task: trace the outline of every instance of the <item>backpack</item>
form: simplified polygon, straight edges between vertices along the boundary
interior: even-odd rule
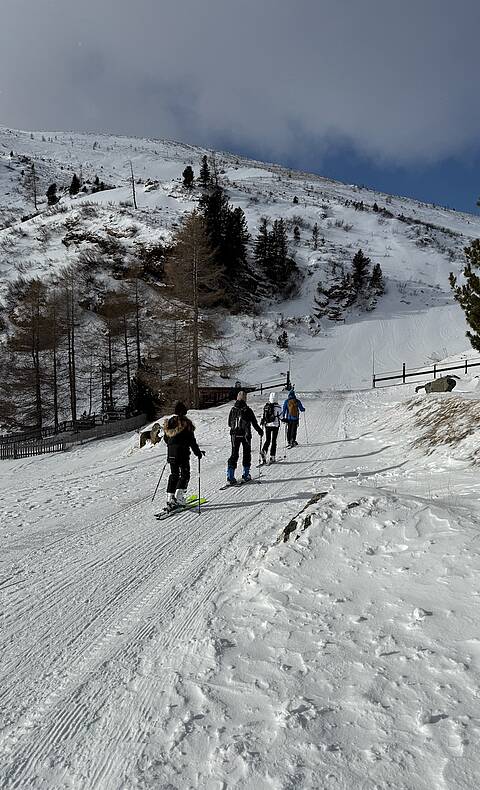
[[[235,406],[232,408],[230,420],[231,424],[231,433],[237,436],[243,436],[246,434],[248,426],[248,420],[246,420],[244,415],[245,409],[241,409]]]
[[[275,416],[275,404],[269,402],[265,404],[263,412],[263,423],[266,424],[274,422]]]
[[[287,403],[288,411],[290,417],[298,420],[299,414],[298,404],[296,398],[290,398]]]

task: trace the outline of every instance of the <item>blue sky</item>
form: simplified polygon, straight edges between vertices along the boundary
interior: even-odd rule
[[[421,201],[430,202],[469,213],[479,214],[479,210],[476,203],[480,195],[480,151],[462,159],[447,158],[431,164],[421,164],[397,166],[384,163],[376,164],[366,157],[363,157],[353,150],[343,149],[336,152],[331,152],[323,156],[320,168],[316,167],[315,157],[309,153],[286,160],[289,166],[296,166],[335,179],[374,188],[388,193],[416,198]]]
[[[480,106],[477,82],[480,2],[473,0],[404,0],[400,3],[377,0],[161,0],[2,0],[2,23],[0,27],[0,124],[23,129],[97,131],[181,140],[211,148],[219,147],[337,178],[473,212],[480,189]]]

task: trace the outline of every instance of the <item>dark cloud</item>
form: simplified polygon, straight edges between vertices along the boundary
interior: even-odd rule
[[[475,148],[480,132],[480,105],[476,98],[476,65],[480,7],[478,0],[406,0],[401,3],[374,0],[147,0],[3,0],[0,33],[0,118],[3,124],[21,127],[113,131],[150,136],[168,136],[212,146],[219,141],[234,147],[255,149],[273,157],[291,156],[300,140],[312,140],[319,155],[341,145],[352,145],[360,154],[391,163],[431,162]]]

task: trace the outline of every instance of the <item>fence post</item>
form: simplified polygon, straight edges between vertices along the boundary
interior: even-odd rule
[[[434,379],[436,379],[436,362],[433,367],[433,371]]]
[[[402,376],[402,383],[405,384],[406,378],[406,365],[407,364],[403,363]]]
[[[466,359],[465,362],[465,375],[467,374],[468,364],[468,359]]]
[[[373,374],[373,378],[372,385],[374,389],[375,387],[375,374]]]

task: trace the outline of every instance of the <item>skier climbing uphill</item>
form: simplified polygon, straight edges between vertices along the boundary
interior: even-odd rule
[[[282,415],[283,420],[287,422],[287,447],[291,448],[298,445],[296,438],[299,421],[299,412],[305,412],[305,408],[301,402],[296,396],[294,390],[291,390],[288,395],[288,398],[284,401]]]
[[[186,417],[187,411],[185,404],[179,401],[175,406],[175,412],[173,416],[165,419],[163,427],[164,431],[164,440],[168,446],[167,459],[170,466],[170,474],[167,486],[167,510],[172,510],[185,504],[185,497],[190,477],[190,449],[200,459],[205,453],[199,448],[194,435],[195,428],[192,422]]]
[[[261,451],[261,459],[263,463],[267,463],[267,453],[270,447],[270,453],[269,464],[275,463],[276,459],[276,455],[277,439],[280,426],[280,420],[282,413],[282,409],[276,399],[276,393],[272,392],[269,397],[269,401],[265,404],[262,417],[261,424],[265,429],[266,438]]]
[[[227,483],[234,485],[238,483],[235,477],[235,471],[239,456],[240,447],[242,447],[243,455],[243,470],[242,479],[245,483],[251,480],[250,470],[251,464],[251,427],[252,425],[259,435],[263,437],[263,430],[261,429],[251,408],[247,406],[246,399],[247,395],[244,391],[240,391],[237,396],[237,399],[229,414],[228,423],[230,429],[232,452],[228,461],[227,476]]]

